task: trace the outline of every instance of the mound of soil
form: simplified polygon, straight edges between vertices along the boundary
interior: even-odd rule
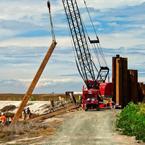
[[[5,112],[12,111],[17,108],[16,107],[15,105],[9,105],[7,106],[6,106],[1,109],[0,110],[1,112]]]

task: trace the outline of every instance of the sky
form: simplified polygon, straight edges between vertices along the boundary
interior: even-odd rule
[[[47,4],[46,6],[47,0],[0,0],[0,11],[1,9],[0,18],[0,93],[25,93],[33,78],[51,42],[51,37]],[[111,62],[113,57],[117,54],[128,58],[128,64],[130,69],[137,69],[139,72],[139,81],[145,82],[145,5],[145,0],[86,0],[93,21],[103,49],[110,71],[112,66]],[[40,79],[34,93],[62,93],[66,91],[81,91],[83,83],[76,66],[72,42],[66,18],[61,0],[50,0],[51,3],[52,15],[57,44],[57,46]],[[83,0],[78,0],[78,4],[80,9],[83,22],[86,25],[89,35],[93,37],[94,35],[92,31],[86,10],[84,5]]]

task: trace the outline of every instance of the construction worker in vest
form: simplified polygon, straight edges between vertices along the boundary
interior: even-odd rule
[[[4,125],[5,125],[6,121],[6,117],[3,112],[2,114],[1,112],[1,124]]]
[[[29,107],[27,108],[26,109],[26,118],[29,119],[31,118],[31,112]]]

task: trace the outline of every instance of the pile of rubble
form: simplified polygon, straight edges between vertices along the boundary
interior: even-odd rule
[[[41,115],[49,113],[58,109],[62,107],[69,102],[67,101],[66,101],[62,99],[57,101],[50,100],[52,101],[29,101],[26,107],[27,108],[29,107],[31,111],[32,115],[33,114]],[[19,106],[20,102],[21,101],[0,101],[0,112],[2,112],[6,114],[15,114]]]

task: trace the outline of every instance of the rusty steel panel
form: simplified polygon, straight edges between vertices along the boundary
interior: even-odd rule
[[[129,84],[129,93],[130,101],[132,101],[136,103],[138,102],[138,71],[136,70],[128,70]]]
[[[141,102],[142,102],[145,95],[144,84],[141,82],[139,82],[138,85],[138,101]]]
[[[143,96],[143,102],[145,102],[145,84],[144,83],[142,90],[143,90],[143,94],[144,98]]]
[[[122,107],[122,90],[123,92],[122,87],[122,65],[121,60],[122,59],[118,58],[116,60],[116,103],[117,105],[121,105]]]
[[[121,58],[122,68],[122,100],[123,98],[122,102],[123,100],[122,105],[124,107],[128,104],[129,100],[128,95],[128,74],[127,76],[128,72],[127,69],[128,71],[128,62],[127,58]]]
[[[112,82],[113,86],[112,84],[113,89],[111,90],[113,90],[113,94],[112,98],[115,103],[116,101],[116,96],[115,98],[116,94],[116,57],[113,57],[112,60]]]
[[[127,105],[129,101],[129,97],[128,96],[129,94],[128,89],[129,91],[128,86],[129,86],[128,81],[128,60],[127,58],[123,58],[118,55],[115,56],[117,57],[113,57],[112,60],[112,75],[113,91],[113,101],[115,101],[117,105],[121,105],[123,107]]]
[[[112,98],[115,103],[116,101],[116,59],[121,57],[119,56],[121,55],[116,55],[116,57],[112,57],[112,82],[113,86],[112,84],[113,89],[112,87],[113,92],[113,96],[112,97],[114,98]]]

